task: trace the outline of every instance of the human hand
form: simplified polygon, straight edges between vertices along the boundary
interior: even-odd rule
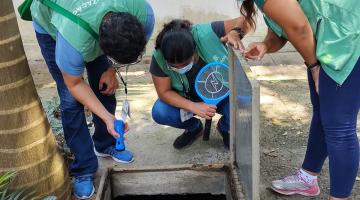
[[[234,31],[230,31],[228,34],[221,38],[221,41],[225,43],[230,44],[235,49],[240,50],[241,53],[243,53],[245,49],[240,38],[240,37],[239,33],[233,30]]]
[[[114,94],[116,90],[117,88],[118,90],[119,85],[118,81],[116,77],[116,72],[114,68],[110,67],[109,69],[104,72],[101,76],[99,83],[99,90],[100,90],[102,94],[107,95],[109,96]],[[101,91],[102,90],[104,91]]]
[[[203,103],[205,102],[198,102],[200,103],[195,103],[195,104],[192,108],[191,112],[192,112],[197,115],[201,117],[206,119],[210,119],[215,115],[217,107],[215,105],[207,104]]]
[[[318,95],[319,93],[319,79],[320,67],[319,65],[315,67],[314,66],[311,70],[310,68],[312,76],[312,77],[314,81],[315,85],[315,88]]]
[[[267,47],[265,43],[261,42],[255,42],[250,44],[248,44],[250,45],[246,48],[244,53],[245,57],[246,58],[255,60],[259,60],[262,59],[265,54],[266,52],[267,54]]]
[[[116,120],[115,116],[112,115],[110,116],[104,121],[107,127],[108,133],[112,135],[113,137],[118,138],[122,136],[119,133],[115,131],[114,122]],[[124,122],[124,133],[125,133],[129,131],[129,127],[127,122]]]

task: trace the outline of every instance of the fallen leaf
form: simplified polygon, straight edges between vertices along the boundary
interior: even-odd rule
[[[275,152],[275,149],[270,149],[272,150],[264,150],[264,153],[267,154],[274,152]]]
[[[277,150],[273,149],[270,149],[272,150],[264,150],[264,152],[263,153],[267,156],[273,157],[277,157],[278,155],[274,152]]]

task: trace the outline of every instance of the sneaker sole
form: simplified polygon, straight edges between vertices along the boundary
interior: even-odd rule
[[[280,194],[290,196],[288,195],[293,195],[298,194],[304,196],[310,197],[317,196],[320,194],[320,190],[315,194],[311,194],[303,192],[296,191],[286,192],[287,191],[277,189],[273,187],[271,187],[272,190]]]
[[[81,197],[77,196],[74,192],[74,196],[78,199],[82,199],[81,200],[85,199],[89,199],[90,198],[94,195],[95,191],[95,189],[93,185],[92,194],[91,192],[90,196],[83,196]]]
[[[110,157],[115,161],[119,163],[128,164],[133,162],[135,160],[133,159],[129,161],[120,160],[114,157],[107,154],[104,154],[96,151],[95,147],[94,149],[95,155],[99,157],[104,157],[102,158]]]

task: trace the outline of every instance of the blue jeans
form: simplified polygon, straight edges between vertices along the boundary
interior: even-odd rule
[[[155,122],[159,124],[166,125],[176,128],[183,129],[190,131],[196,130],[200,125],[200,120],[194,117],[184,122],[181,122],[180,113],[180,109],[172,106],[166,103],[159,99],[155,103],[152,109],[152,116]],[[221,114],[222,116],[219,121],[218,124],[220,131],[225,132],[229,132],[230,126],[229,100],[229,97],[220,102],[217,106],[217,113]],[[200,100],[193,100],[197,102]]]
[[[354,185],[359,166],[359,144],[356,132],[357,118],[360,106],[360,58],[354,69],[342,86],[340,86],[335,82],[321,69],[319,79],[319,96],[316,92],[314,82],[310,73],[308,71],[308,76],[310,91],[311,101],[313,105],[313,115],[310,130],[307,149],[304,161],[302,167],[306,170],[320,174],[321,169],[326,158],[329,157],[330,180],[330,194],[334,197],[341,198],[345,198],[349,196]]]
[[[98,166],[97,158],[94,153],[94,144],[98,151],[102,151],[108,147],[115,144],[115,140],[108,132],[105,123],[97,116],[93,114],[93,120],[95,127],[95,132],[92,139],[87,126],[83,105],[78,102],[70,93],[65,84],[60,70],[55,61],[55,55],[56,41],[47,34],[36,33],[36,35],[41,51],[49,70],[56,83],[60,101],[61,116],[65,139],[68,146],[75,157],[75,161],[71,164],[70,169],[71,174],[75,176],[81,176],[90,174],[94,174],[97,170]],[[101,56],[93,61],[86,64],[89,82],[90,86],[100,101],[109,112],[113,114],[115,113],[116,105],[115,95],[109,96],[102,95],[99,90],[99,81],[102,73],[106,71],[109,66],[108,60],[105,56]]]
[[[49,36],[37,23],[34,23],[34,27],[36,31],[36,36],[43,56],[50,72],[57,85],[57,88],[60,99],[60,105],[64,134],[66,142],[75,157],[74,161],[70,167],[70,173],[74,176],[81,176],[93,174],[97,171],[98,165],[97,158],[94,153],[94,145],[97,151],[103,151],[108,147],[115,144],[115,140],[108,132],[105,123],[97,116],[93,114],[93,119],[95,130],[93,137],[91,139],[84,113],[84,108],[71,94],[68,90],[65,84],[60,70],[56,63],[55,53],[56,45],[56,41]],[[99,100],[110,113],[114,114],[116,109],[116,102],[115,95],[107,96],[102,95],[99,90],[99,81],[103,72],[105,72],[109,66],[108,60],[105,55],[104,55],[91,62],[85,64],[87,71],[89,84]],[[145,27],[147,41],[153,32],[155,19],[152,8],[149,3],[147,6],[147,21]]]

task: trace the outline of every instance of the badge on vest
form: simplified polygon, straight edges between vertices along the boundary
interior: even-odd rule
[[[192,112],[187,111],[183,109],[180,109],[180,114],[181,122],[184,122],[192,118],[194,115]]]
[[[121,116],[124,122],[126,121],[128,115],[130,119],[131,118],[130,105],[127,99],[123,101],[122,109],[121,114]]]

